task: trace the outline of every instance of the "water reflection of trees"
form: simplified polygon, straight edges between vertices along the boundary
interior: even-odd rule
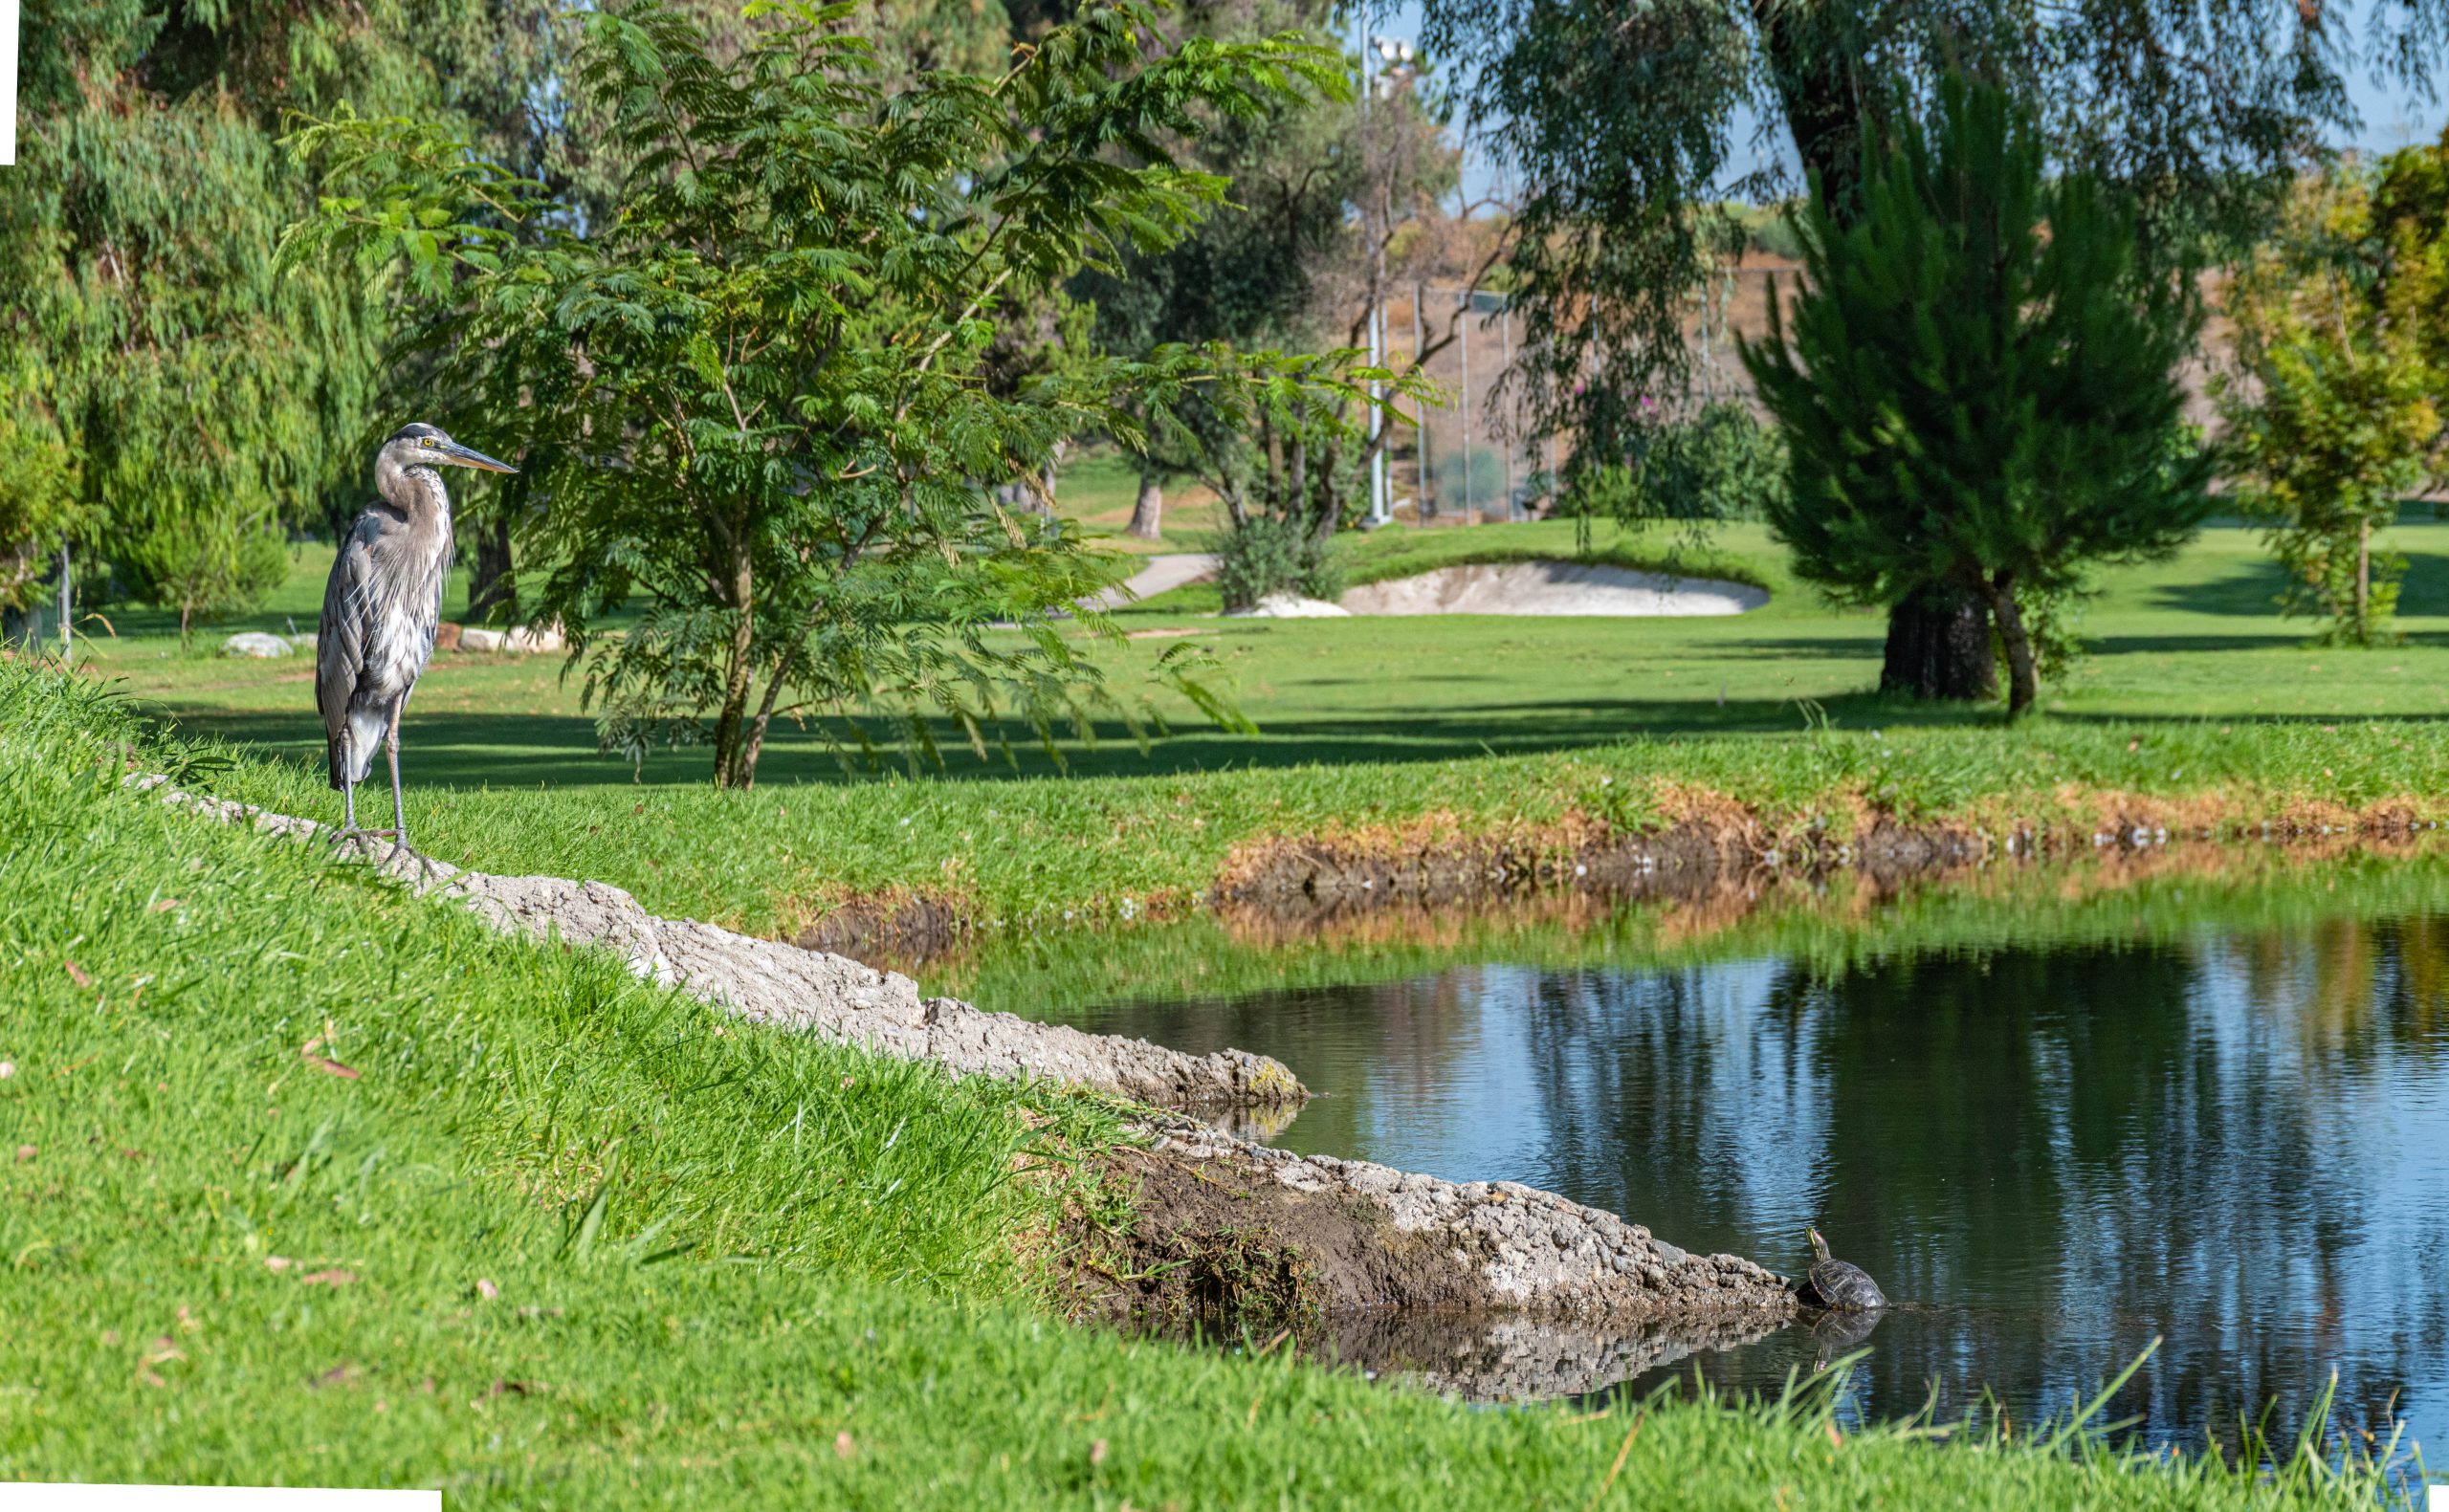
[[[1763,960],[1664,972],[1471,967],[1405,982],[1115,1009],[1084,1021],[1199,1051],[1233,1044],[1282,1056],[1324,1097],[1300,1115],[1290,1142],[1466,1178],[1520,1178],[1625,1214],[1687,1246],[1732,1249],[1791,1270],[1803,1263],[1802,1224],[1816,1221],[1906,1305],[1872,1337],[1863,1405],[1880,1415],[1918,1409],[1935,1378],[1953,1412],[1987,1382],[2022,1416],[2065,1410],[2159,1336],[2167,1341],[2112,1409],[2180,1435],[2227,1429],[2272,1398],[2291,1422],[2336,1365],[2344,1415],[2379,1424],[2394,1390],[2449,1437],[2449,919],[2427,919],[2195,937],[2173,945],[1898,956],[1831,975]],[[1815,1351],[1800,1334],[1697,1362],[1720,1385],[1770,1388]]]
[[[1572,1194],[1641,1216],[1680,1239],[1798,1264],[1800,1224],[1816,1219],[1897,1299],[1944,1310],[1882,1332],[1866,1370],[1873,1411],[1909,1411],[1939,1379],[1956,1402],[1986,1381],[2032,1413],[2063,1411],[2159,1335],[2163,1350],[2113,1406],[2168,1431],[2228,1427],[2270,1399],[2291,1419],[2336,1365],[2347,1415],[2378,1423],[2394,1390],[2442,1371],[2449,1353],[2449,1195],[2375,1179],[2416,1131],[2384,1111],[2449,1072],[2441,1034],[2449,927],[2344,922],[2303,932],[2151,949],[1905,957],[1833,976],[1718,966],[1670,974],[1544,973],[1511,1004],[1535,1074],[1553,1182]],[[1770,1385],[1789,1362],[1773,1348],[1766,1359],[1705,1363],[1723,1384]],[[2449,1138],[2437,1097],[2428,1138]]]

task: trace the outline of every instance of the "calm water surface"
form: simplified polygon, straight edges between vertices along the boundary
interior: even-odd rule
[[[1492,959],[1391,982],[1176,1000],[1074,1004],[1048,1017],[1202,1052],[1231,1044],[1281,1057],[1322,1095],[1275,1137],[1282,1144],[1463,1179],[1515,1179],[1623,1214],[1688,1248],[1737,1251],[1792,1273],[1808,1263],[1801,1229],[1815,1221],[1900,1304],[1873,1331],[1851,1410],[1885,1417],[1917,1411],[1936,1389],[1943,1417],[1993,1395],[2019,1421],[2064,1412],[2160,1337],[2166,1342],[2111,1407],[2151,1440],[2234,1439],[2237,1422],[2268,1407],[2288,1433],[2334,1371],[2342,1418],[2376,1428],[2395,1413],[2438,1460],[2449,1451],[2449,914],[2247,931],[2204,926],[2147,944],[1903,952],[1871,965],[1818,970],[1774,958],[1681,967],[1529,968]],[[1806,1332],[1793,1328],[1654,1372],[1772,1390],[1816,1351]]]

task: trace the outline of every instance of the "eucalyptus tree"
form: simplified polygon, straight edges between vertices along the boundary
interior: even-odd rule
[[[892,77],[839,6],[751,5],[741,48],[722,56],[689,13],[640,2],[589,15],[569,88],[608,124],[624,168],[606,222],[576,231],[565,205],[433,125],[338,114],[300,132],[297,149],[323,177],[322,211],[298,229],[289,251],[301,266],[339,256],[407,279],[436,361],[489,405],[484,440],[517,449],[541,508],[522,541],[537,612],[561,619],[607,747],[638,755],[654,739],[711,743],[717,784],[748,786],[776,718],[813,721],[836,745],[865,742],[863,715],[894,717],[920,757],[935,754],[932,714],[957,725],[982,756],[999,715],[1020,717],[1048,745],[1059,718],[1086,733],[1098,711],[1130,712],[1050,615],[1069,610],[1100,581],[1087,554],[1050,519],[1003,507],[998,487],[1034,488],[1060,442],[1092,430],[1141,441],[1145,415],[1202,393],[1228,405],[1280,375],[1323,397],[1349,393],[1361,374],[1178,345],[1131,361],[1080,351],[1018,383],[997,382],[998,301],[1043,296],[1079,269],[1177,243],[1223,195],[1218,178],[1177,164],[1163,143],[1340,83],[1336,59],[1298,37],[1158,42],[1152,13],[1136,3],[1092,5],[1024,50],[1003,74]],[[1176,657],[1166,663],[1180,690],[1219,711]]]
[[[1739,122],[1760,121],[1759,145],[1788,144],[1832,215],[1851,216],[1861,143],[1891,129],[1898,98],[1923,103],[1951,68],[1994,78],[2037,110],[2054,162],[2092,173],[2140,205],[2146,260],[2177,259],[2210,242],[2238,247],[2269,223],[2294,169],[2317,149],[2322,132],[2353,119],[2344,80],[2354,56],[2343,18],[2310,0],[1424,0],[1429,43],[1472,70],[1476,134],[1523,187],[1516,271],[1526,340],[1512,379],[1547,431],[1575,439],[1568,471],[1612,467],[1640,453],[1645,399],[1680,393],[1690,359],[1686,337],[1695,291],[1737,241],[1716,205],[1729,192],[1762,199],[1799,187],[1786,170],[1735,171]],[[1902,588],[1890,610],[1884,687],[1961,696],[1985,683],[1992,652],[1977,599],[1941,583]],[[2372,11],[2359,44],[2386,73],[2419,83],[2438,55],[2449,10],[2442,0],[2413,0]]]

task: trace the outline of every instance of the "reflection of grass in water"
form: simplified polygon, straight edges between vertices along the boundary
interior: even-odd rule
[[[967,949],[910,967],[929,989],[1034,1018],[1098,1003],[1226,998],[1254,993],[1401,980],[1463,964],[1667,969],[1723,960],[1780,957],[1822,972],[1909,954],[2038,945],[2087,946],[2177,942],[2202,927],[2246,931],[2296,929],[2329,919],[2373,919],[2449,910],[2449,867],[2438,844],[2406,860],[2364,852],[2322,858],[2275,846],[2197,846],[2102,861],[2000,866],[1884,895],[1854,874],[1841,874],[1825,886],[1761,884],[1754,903],[1737,887],[1689,899],[1610,905],[1583,896],[1564,896],[1428,911],[1397,908],[1354,916],[1314,931],[1281,916],[1202,914],[1177,924],[984,937]],[[2438,963],[2410,962],[2408,969],[2449,983],[2449,949]]]

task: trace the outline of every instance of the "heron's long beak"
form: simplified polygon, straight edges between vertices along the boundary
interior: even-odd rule
[[[445,442],[440,449],[443,454],[442,460],[487,471],[505,473],[517,473],[518,468],[455,442]]]

